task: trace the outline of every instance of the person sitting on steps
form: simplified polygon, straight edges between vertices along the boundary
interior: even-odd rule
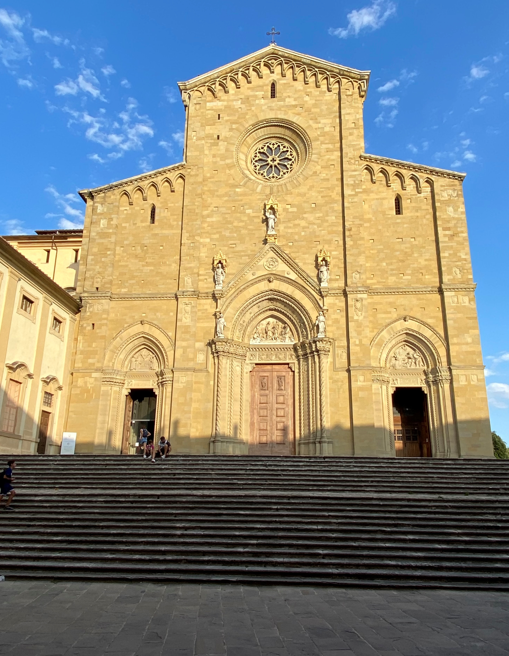
[[[153,455],[152,462],[154,462],[157,455],[158,453],[163,460],[171,451],[171,445],[169,441],[163,436],[161,436],[159,441],[157,445],[157,449]]]
[[[6,510],[12,511],[13,509],[10,505],[13,500],[16,493],[13,485],[14,481],[13,472],[16,466],[15,460],[9,460],[7,464],[9,466],[2,472],[1,477],[0,486],[1,496],[0,507],[2,507]],[[6,498],[4,502],[4,497]]]

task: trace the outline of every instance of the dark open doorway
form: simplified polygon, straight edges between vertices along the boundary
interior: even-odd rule
[[[431,449],[426,394],[419,388],[397,388],[393,394],[393,412],[395,445],[396,457],[432,457]]]
[[[126,404],[122,450],[122,454],[132,454],[136,453],[136,444],[139,440],[140,430],[146,428],[151,434],[151,440],[154,440],[157,397],[152,389],[135,389],[130,392],[126,399]]]

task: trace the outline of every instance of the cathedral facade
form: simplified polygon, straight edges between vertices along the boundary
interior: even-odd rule
[[[363,110],[370,75],[273,45],[179,86],[186,111],[184,162],[81,193],[87,205],[77,289],[82,305],[76,340],[66,430],[76,432],[79,453],[133,453],[140,428],[171,438],[174,453],[451,457],[492,457],[492,446],[462,188],[463,174],[364,153]]]

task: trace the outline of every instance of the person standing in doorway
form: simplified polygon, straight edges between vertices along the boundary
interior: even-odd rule
[[[148,457],[147,452],[147,447],[148,439],[151,435],[151,433],[145,428],[141,428],[140,431],[139,444],[142,451],[143,457],[146,458]]]
[[[10,505],[13,500],[16,493],[13,485],[14,481],[13,472],[16,466],[15,460],[9,460],[7,464],[7,468],[2,472],[0,484],[1,486],[1,498],[0,507],[2,507],[6,510],[12,511],[13,509]]]

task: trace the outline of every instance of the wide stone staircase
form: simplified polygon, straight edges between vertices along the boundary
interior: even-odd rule
[[[0,573],[9,578],[87,579],[124,581],[249,583],[383,587],[436,587],[509,590],[509,462],[477,460],[385,459],[370,458],[171,456],[154,464],[140,457],[102,456],[17,456],[15,512],[0,511]]]

